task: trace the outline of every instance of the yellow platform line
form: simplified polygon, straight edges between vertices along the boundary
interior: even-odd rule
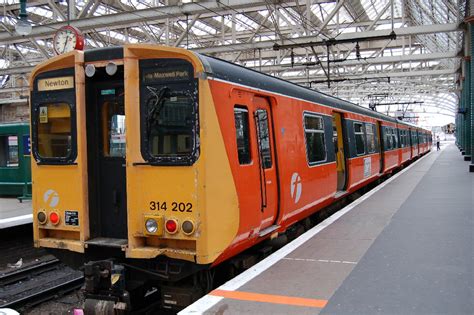
[[[248,301],[261,302],[277,304],[281,304],[299,306],[320,308],[324,308],[327,304],[327,300],[312,299],[286,296],[265,294],[237,291],[219,290],[215,290],[211,292],[210,291],[209,295],[217,296],[232,299]]]

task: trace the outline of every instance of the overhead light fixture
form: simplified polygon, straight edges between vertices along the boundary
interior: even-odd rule
[[[21,0],[20,3],[20,9],[19,18],[15,26],[15,30],[19,35],[24,36],[28,35],[32,32],[32,27],[30,23],[27,19],[28,15],[26,11],[26,0]]]

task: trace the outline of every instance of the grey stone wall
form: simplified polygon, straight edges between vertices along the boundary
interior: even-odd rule
[[[0,123],[15,122],[25,121],[29,121],[29,107],[27,103],[23,104],[8,104],[0,105]]]

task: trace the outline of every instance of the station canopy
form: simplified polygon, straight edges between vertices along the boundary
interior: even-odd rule
[[[426,127],[444,125],[454,120],[460,92],[461,60],[463,53],[463,23],[466,7],[466,0],[299,0],[295,1],[213,0],[73,0],[66,1],[32,0],[27,1],[27,19],[32,25],[31,34],[23,36],[16,33],[15,29],[20,11],[19,0],[4,0],[1,6],[0,49],[0,105],[24,102],[28,89],[28,76],[33,66],[53,56],[53,36],[58,29],[67,24],[77,27],[86,37],[86,49],[120,45],[127,43],[148,43],[182,47],[237,63],[353,102]]]

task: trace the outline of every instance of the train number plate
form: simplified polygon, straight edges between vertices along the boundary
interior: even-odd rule
[[[74,226],[79,226],[79,222],[78,211],[65,211],[65,225]]]

